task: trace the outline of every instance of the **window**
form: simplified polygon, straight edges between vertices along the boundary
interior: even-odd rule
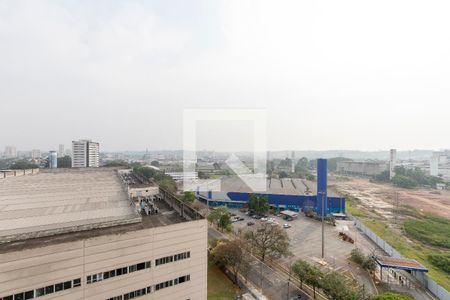
[[[63,283],[57,283],[59,284],[55,284],[55,292],[57,292],[63,290]]]
[[[7,296],[2,299],[6,300],[13,300],[13,296],[11,295],[12,296]]]
[[[118,276],[124,275],[129,273],[143,270],[151,267],[151,261],[146,261],[148,262],[143,262],[124,267],[119,268],[87,276],[86,279],[87,284],[91,284],[97,282]]]
[[[44,296],[45,295],[45,291],[44,288],[38,288],[40,289],[36,289],[36,297]]]
[[[48,286],[45,288],[45,292],[46,296],[48,294],[50,294],[54,292],[54,285],[50,285],[52,286]]]
[[[15,294],[14,296],[14,300],[24,300],[24,293],[18,293],[20,294]]]
[[[72,281],[68,281],[64,282],[63,287],[64,285],[64,289],[68,289],[72,288]]]
[[[73,280],[73,287],[76,287],[81,286],[81,278],[80,278]]]
[[[30,291],[25,292],[25,297],[24,299],[26,300],[34,298],[34,291],[32,290]]]
[[[129,272],[132,273],[130,272],[135,272],[136,270],[136,265],[133,265],[129,267]]]
[[[158,266],[164,264],[169,263],[180,260],[190,258],[190,252],[188,251],[189,252],[185,252],[177,254],[170,256],[165,257],[156,259],[155,262],[155,266]]]

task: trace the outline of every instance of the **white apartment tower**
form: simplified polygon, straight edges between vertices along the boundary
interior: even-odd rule
[[[395,175],[395,169],[397,157],[397,150],[395,149],[391,149],[390,152],[389,170],[390,179],[392,179]]]
[[[63,153],[65,153],[64,148],[65,148],[64,144],[59,144],[58,155],[58,157],[64,157],[65,154]]]
[[[72,141],[72,168],[76,168],[99,167],[99,143],[88,140],[79,140],[77,141]]]
[[[7,146],[5,147],[4,156],[6,158],[16,158],[17,156],[17,151],[15,146]]]

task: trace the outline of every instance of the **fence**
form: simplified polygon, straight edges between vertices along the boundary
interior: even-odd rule
[[[411,274],[426,288],[436,297],[441,300],[450,300],[450,293],[425,274],[420,272],[412,272]],[[356,227],[366,235],[376,244],[387,253],[392,257],[397,258],[405,258],[391,246],[373,232],[359,221],[355,219]]]

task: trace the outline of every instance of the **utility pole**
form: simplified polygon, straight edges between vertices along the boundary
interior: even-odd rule
[[[324,260],[325,250],[324,232],[324,218],[325,210],[324,206],[325,202],[325,192],[319,192],[320,195],[321,193],[322,199],[321,215],[322,229],[322,250],[321,254],[322,260]]]

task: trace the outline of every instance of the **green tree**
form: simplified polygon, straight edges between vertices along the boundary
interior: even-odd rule
[[[220,207],[217,207],[209,213],[208,217],[208,221],[212,223],[216,223],[219,228],[223,231],[223,229],[229,230],[231,225],[231,221],[229,212],[228,211],[227,207],[223,206],[218,206]]]
[[[186,203],[193,203],[196,199],[195,193],[191,191],[185,191],[183,194],[182,201]]]
[[[201,179],[209,179],[210,177],[208,174],[202,171],[199,171],[198,174],[198,178]]]
[[[352,284],[346,280],[344,276],[334,271],[333,271],[324,275],[320,281],[320,285],[324,293],[329,299],[338,300],[357,300],[361,299],[360,291],[356,288],[354,288]]]
[[[281,171],[278,176],[280,178],[285,178],[289,177],[288,173],[284,171]]]
[[[130,166],[131,165],[127,162],[123,160],[110,160],[112,161],[108,161],[102,166],[107,167],[122,167],[129,168]],[[59,168],[59,163],[58,166]]]
[[[360,265],[362,265],[365,259],[365,257],[361,250],[359,248],[355,248],[353,249],[352,249],[350,258],[351,258],[352,261]]]
[[[177,189],[177,187],[176,183],[173,179],[173,178],[167,175],[163,172],[149,167],[135,166],[133,169],[133,171],[141,175],[150,180],[152,180],[156,182],[160,187],[173,193],[176,193]]]
[[[284,230],[279,226],[273,224],[267,223],[261,223],[253,229],[246,231],[244,235],[245,238],[249,243],[253,251],[261,257],[263,262],[267,256],[271,257],[278,258],[282,256],[286,256],[290,254],[289,248],[289,244],[290,240],[285,230]]]
[[[231,241],[227,240],[223,241],[219,241],[215,247],[212,252],[212,257],[214,262],[219,265],[225,266],[229,268],[233,274],[235,283],[238,284],[238,275],[240,274],[246,276],[250,268],[249,259],[248,255],[245,250],[244,246],[240,240],[236,239]]]
[[[32,169],[39,168],[39,166],[34,163],[24,160],[20,160],[15,162],[8,168],[15,170],[13,169],[18,169],[22,170],[27,169]]]
[[[305,262],[307,261],[299,260],[298,260],[293,264],[292,269],[292,270],[295,275],[300,281],[300,284],[301,282],[300,288],[303,289],[303,282],[305,282],[308,275],[308,271],[309,263]]]
[[[410,177],[404,175],[400,175],[396,174],[392,179],[392,183],[400,187],[404,188],[408,188],[410,189],[415,187],[418,185],[417,181]]]
[[[151,166],[158,167],[159,169],[160,163],[157,161],[152,161],[150,164]]]
[[[256,212],[256,213],[261,215],[262,214],[266,213],[269,209],[270,207],[268,203],[267,197],[263,197],[255,195],[256,194],[252,194],[249,196],[248,207]]]
[[[58,158],[57,159],[57,167],[60,168],[71,168],[72,166],[72,160],[70,156],[66,155],[66,156]]]
[[[294,273],[299,279],[301,283],[301,288],[303,288],[303,282],[305,282],[313,287],[314,299],[316,296],[316,288],[320,286],[321,279],[323,275],[323,273],[316,267],[302,260],[297,260],[294,264],[292,269]]]

